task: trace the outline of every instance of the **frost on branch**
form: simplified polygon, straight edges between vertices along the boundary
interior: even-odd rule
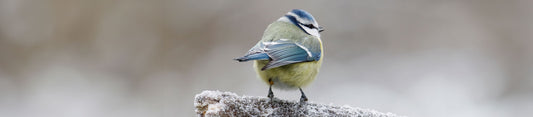
[[[229,92],[211,91],[204,91],[201,93],[196,95],[194,104],[196,113],[200,116],[344,116],[367,117],[396,117],[397,115],[390,113],[384,113],[368,109],[363,109],[347,106],[341,106],[327,105],[308,102],[303,105],[296,101],[290,101],[275,99],[271,102],[268,98],[264,97],[244,96],[239,96],[234,93]]]

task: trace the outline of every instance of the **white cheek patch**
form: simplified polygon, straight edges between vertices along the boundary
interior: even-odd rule
[[[301,27],[305,30],[304,31],[311,35],[318,37],[320,37],[319,31],[316,29],[312,29],[307,27],[300,24],[299,23],[300,27]]]

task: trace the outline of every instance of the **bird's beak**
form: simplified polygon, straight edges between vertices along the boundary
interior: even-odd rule
[[[324,29],[321,25],[320,27],[319,25],[318,30],[320,32],[324,31]]]

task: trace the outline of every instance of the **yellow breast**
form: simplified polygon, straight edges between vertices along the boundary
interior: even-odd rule
[[[299,87],[303,87],[311,83],[316,77],[318,73],[322,63],[322,58],[318,61],[306,62],[291,64],[279,67],[261,71],[261,68],[265,66],[269,62],[266,60],[258,60],[254,61],[254,68],[257,73],[259,78],[261,78],[264,82],[268,84],[270,79],[274,82],[273,86],[277,88],[284,89],[296,89]]]

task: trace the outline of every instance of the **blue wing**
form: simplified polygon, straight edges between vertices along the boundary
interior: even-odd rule
[[[302,45],[285,39],[281,39],[273,42],[262,42],[250,50],[249,53],[242,57],[235,59],[241,62],[251,60],[271,60],[268,64],[261,69],[265,70],[282,66],[295,63],[314,61],[318,61],[320,58],[320,50],[315,49],[311,49],[308,47]]]

